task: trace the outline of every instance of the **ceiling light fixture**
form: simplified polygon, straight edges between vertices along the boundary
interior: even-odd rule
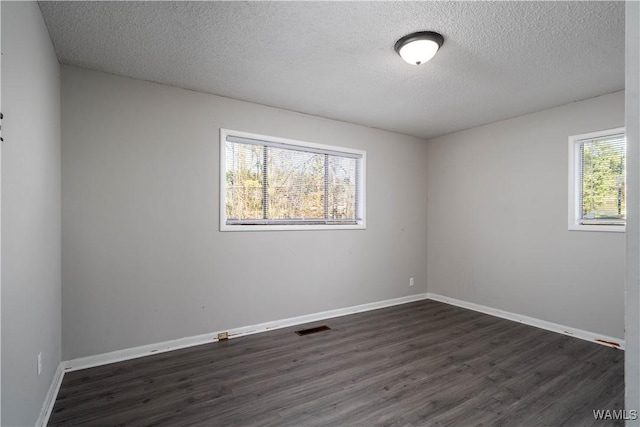
[[[397,53],[408,63],[414,65],[419,65],[428,61],[433,58],[444,42],[443,36],[438,33],[429,31],[413,33],[403,37],[397,41],[394,48]]]

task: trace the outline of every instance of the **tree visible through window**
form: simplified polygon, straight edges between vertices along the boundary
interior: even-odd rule
[[[223,135],[224,179],[224,204],[225,222],[226,226],[243,225],[362,225],[362,166],[364,154],[358,151],[298,142],[285,143],[280,140],[252,135],[251,138],[224,130]]]
[[[624,132],[617,130],[573,137],[576,166],[576,223],[580,225],[624,225],[626,220],[626,142]]]

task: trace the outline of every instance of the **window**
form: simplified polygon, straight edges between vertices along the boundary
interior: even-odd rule
[[[569,137],[569,230],[597,231],[625,231],[626,213],[626,143],[624,128],[615,129],[573,136]]]
[[[364,151],[290,140],[221,129],[221,214],[220,227],[222,231],[326,229],[344,229],[365,228],[365,177],[366,155]]]

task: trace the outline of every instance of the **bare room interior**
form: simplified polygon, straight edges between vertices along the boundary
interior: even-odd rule
[[[1,38],[0,147],[0,302],[1,355],[0,422],[1,426],[213,426],[537,426],[640,425],[640,3],[632,1],[579,2],[487,1],[360,2],[7,1],[0,1]]]

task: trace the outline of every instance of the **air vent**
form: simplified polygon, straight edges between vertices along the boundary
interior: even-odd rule
[[[328,330],[332,329],[331,328],[325,325],[324,325],[316,327],[295,331],[295,333],[301,336],[320,332]]]

